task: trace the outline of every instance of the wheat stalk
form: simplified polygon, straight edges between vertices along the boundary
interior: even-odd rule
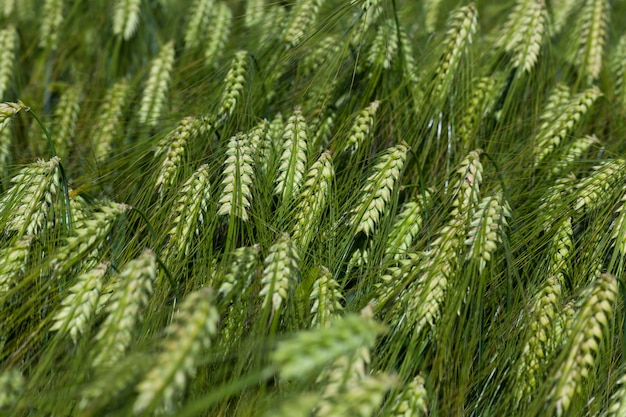
[[[114,8],[113,23],[113,32],[116,36],[120,36],[127,41],[133,37],[138,28],[141,14],[141,0],[118,0],[115,4]]]
[[[94,358],[91,365],[97,368],[110,366],[121,359],[130,345],[137,325],[141,319],[141,310],[147,303],[152,291],[152,287],[156,274],[156,261],[155,256],[150,250],[146,250],[137,258],[127,263],[119,272],[117,287],[106,309],[107,316],[101,326],[95,338]]]
[[[108,267],[108,263],[102,263],[77,277],[76,282],[69,290],[70,294],[65,297],[61,303],[61,307],[55,315],[53,319],[54,323],[50,328],[51,331],[59,331],[59,333],[69,334],[73,341],[77,344],[79,335],[84,334],[95,315],[99,297],[102,287],[102,278],[106,274]]]
[[[361,189],[360,195],[360,199],[356,206],[351,212],[350,225],[355,229],[355,233],[362,232],[369,236],[374,231],[381,219],[387,213],[387,206],[390,204],[396,184],[400,178],[409,148],[405,144],[400,144],[388,149],[382,154],[377,159],[372,172]]]
[[[227,215],[233,217],[238,217],[247,222],[252,197],[251,190],[254,173],[253,172],[253,162],[252,147],[247,135],[240,133],[230,138],[226,153],[227,157],[224,163],[222,184],[223,188],[218,203],[219,204],[218,215]]]
[[[138,116],[139,123],[151,127],[155,127],[161,118],[161,115],[164,109],[175,57],[174,42],[172,41],[162,45],[158,54],[151,62],[148,78],[145,85],[141,100]]]
[[[212,301],[212,291],[208,288],[203,288],[188,294],[174,318],[174,322],[166,329],[167,338],[163,343],[163,351],[159,354],[155,364],[137,387],[138,395],[133,406],[133,410],[137,415],[162,403],[166,410],[171,412],[174,408],[175,395],[184,389],[188,378],[193,376],[203,350],[210,346],[211,340],[217,333],[219,314]]]
[[[287,121],[282,134],[282,150],[274,192],[279,195],[283,201],[289,200],[298,193],[304,178],[307,163],[308,143],[308,128],[307,123],[300,109],[296,108],[293,114]]]
[[[210,25],[207,35],[208,40],[205,46],[204,53],[206,65],[212,68],[217,68],[229,38],[232,25],[232,13],[230,8],[223,2],[218,2],[214,8],[212,15],[213,24]]]

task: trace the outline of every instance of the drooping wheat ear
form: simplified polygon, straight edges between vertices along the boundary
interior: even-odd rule
[[[11,161],[11,157],[13,141],[13,132],[11,127],[7,126],[4,128],[0,128],[0,185],[5,190],[8,186],[8,172],[9,164]]]
[[[298,193],[305,175],[307,163],[308,131],[307,123],[300,109],[296,108],[293,114],[287,121],[282,136],[282,149],[274,193],[279,195],[283,201],[289,200]]]
[[[539,117],[540,123],[540,130],[545,130],[553,123],[563,107],[567,105],[571,98],[571,90],[566,84],[559,82],[552,89],[547,99],[542,112]]]
[[[622,256],[626,255],[626,185],[622,187],[622,197],[619,205],[616,211],[617,216],[612,223],[611,227],[613,231],[612,236],[614,243],[615,248]]]
[[[55,122],[52,131],[52,138],[57,154],[61,159],[66,160],[73,145],[77,122],[82,100],[82,87],[78,85],[73,85],[66,90],[62,96],[55,110],[54,114]]]
[[[544,196],[540,200],[540,205],[537,211],[543,228],[545,230],[550,230],[555,220],[559,217],[559,213],[562,213],[564,208],[567,207],[566,201],[570,198],[573,192],[576,188],[577,180],[574,174],[572,173],[567,176],[562,178],[558,178],[553,185],[549,188]]]
[[[425,386],[425,381],[423,375],[418,375],[412,379],[395,398],[393,401],[391,416],[396,417],[426,417],[428,414],[428,393]]]
[[[64,20],[64,0],[45,0],[43,4],[43,10],[41,16],[44,18],[41,22],[39,46],[46,49],[54,50],[58,47],[59,33]]]
[[[470,209],[478,203],[479,199],[480,185],[482,182],[482,176],[483,168],[479,158],[483,150],[473,150],[462,161],[456,171],[456,175],[451,182],[450,189],[453,194],[452,206],[456,208],[452,214],[454,216],[460,214],[464,216],[468,215]]]
[[[486,197],[479,203],[471,221],[469,234],[465,244],[470,246],[467,255],[467,259],[478,263],[479,272],[482,272],[496,250],[505,233],[504,228],[507,226],[506,217],[510,217],[511,212],[508,203],[504,198],[500,191],[494,195]]]
[[[141,6],[142,0],[118,0],[115,5],[113,19],[113,33],[117,36],[121,36],[125,40],[131,39],[135,33],[139,25],[141,10]]]
[[[399,144],[389,149],[378,157],[372,172],[361,189],[361,197],[355,209],[352,210],[351,216],[350,225],[355,228],[355,233],[362,232],[369,236],[377,226],[381,219],[386,213],[387,207],[390,203],[398,181],[400,178],[407,155],[409,147],[403,144]]]
[[[439,19],[440,7],[442,0],[427,0],[422,3],[424,9],[425,19],[425,27],[427,32],[431,33],[435,32],[437,25]]]
[[[385,70],[391,69],[392,62],[396,57],[398,49],[398,38],[397,34],[396,23],[394,19],[387,19],[378,26],[377,32],[368,52],[366,60],[368,66]],[[371,72],[368,73],[371,77]]]
[[[0,296],[11,288],[15,283],[20,274],[26,272],[27,265],[31,247],[34,237],[31,235],[26,235],[12,245],[4,248],[0,250]]]
[[[609,10],[610,6],[608,0],[586,0],[579,15],[580,23],[580,31],[578,34],[578,47],[573,52],[573,61],[579,68],[581,76],[585,77],[586,82],[590,85],[598,79],[601,71],[605,44],[608,36],[608,32]]]
[[[249,61],[248,51],[237,51],[233,59],[229,70],[224,81],[225,86],[222,94],[221,103],[221,107],[218,114],[221,119],[227,119],[231,117],[243,93],[246,82],[246,74],[248,69]]]
[[[404,27],[401,24],[398,28],[399,40],[399,45],[402,62],[402,70],[405,81],[409,84],[409,88],[413,90],[417,88],[417,84],[419,80],[418,69],[418,65],[415,59],[415,53],[411,44],[412,41]]]
[[[164,195],[175,186],[179,175],[184,165],[184,157],[190,142],[197,136],[205,131],[204,120],[193,117],[185,117],[179,122],[178,126],[167,135],[160,143],[155,153],[155,157],[165,154],[155,185],[155,191],[162,196]]]
[[[369,106],[359,112],[351,128],[350,134],[345,149],[354,154],[357,151],[364,146],[367,146],[367,142],[371,135],[374,125],[377,111],[380,105],[380,101],[375,101],[367,105]]]
[[[228,269],[224,274],[218,291],[219,297],[226,302],[227,302],[241,294],[252,285],[253,278],[259,264],[259,254],[260,248],[258,244],[248,247],[243,247],[235,249],[232,254]]]
[[[339,358],[352,355],[359,349],[363,348],[367,350],[372,347],[378,335],[385,331],[385,327],[372,319],[352,314],[348,314],[331,322],[328,326],[322,326],[311,330],[298,332],[290,339],[283,341],[272,355],[272,362],[280,373],[281,377],[287,379],[306,378],[320,372],[323,368]]]
[[[188,256],[194,243],[194,238],[200,234],[201,227],[204,222],[206,217],[211,196],[210,179],[209,169],[208,165],[201,165],[194,173],[183,185],[178,193],[177,204],[175,210],[176,216],[171,227],[167,233],[167,240],[166,245],[163,251],[163,257],[169,260],[176,257]]]
[[[287,234],[283,234],[275,244],[270,247],[269,253],[264,262],[264,268],[261,282],[262,288],[259,295],[263,300],[263,308],[270,309],[273,315],[280,314],[280,307],[287,299],[288,293],[295,282],[299,280],[300,269],[299,268],[299,255],[290,238]]]
[[[265,0],[246,0],[245,7],[245,17],[244,22],[246,27],[250,28],[260,24],[264,20],[265,4]]]
[[[299,249],[301,253],[305,253],[309,244],[319,232],[318,227],[323,214],[327,206],[332,188],[332,184],[334,177],[334,170],[331,156],[329,151],[322,153],[317,161],[310,168],[300,194],[295,214],[295,218],[294,225],[292,230],[293,242]]]
[[[568,146],[564,150],[562,154],[552,167],[551,172],[553,176],[559,176],[570,168],[573,164],[576,161],[594,144],[601,143],[595,135],[588,135],[575,140]]]
[[[610,398],[608,407],[605,413],[602,414],[603,417],[620,417],[626,415],[626,372],[624,372],[623,366],[620,370],[621,376],[615,381],[614,385],[614,389],[613,393]]]
[[[219,204],[218,215],[225,215],[237,217],[245,221],[247,221],[252,198],[251,190],[254,173],[253,172],[253,149],[247,136],[240,133],[230,138],[226,153],[227,157],[224,164],[222,184],[223,188],[219,200]]]
[[[514,68],[520,68],[526,72],[531,72],[538,59],[547,29],[547,9],[543,0],[533,1],[519,0],[506,26],[506,35],[500,39],[507,39],[505,50],[513,55],[512,61]]]
[[[168,92],[171,75],[175,57],[174,42],[170,41],[162,46],[158,54],[151,63],[148,78],[145,85],[138,114],[138,119],[141,124],[149,127],[153,127],[157,125],[160,119],[161,114],[165,106],[166,99]]]
[[[62,276],[74,266],[80,263],[84,263],[87,268],[92,268],[99,262],[101,247],[107,236],[111,231],[116,222],[130,207],[126,205],[110,202],[106,202],[98,206],[99,210],[93,213],[82,221],[75,224],[74,230],[74,236],[66,238],[66,244],[53,254],[50,263],[50,268],[55,276]]]
[[[336,111],[332,109],[328,108],[326,109],[327,115],[321,120],[317,119],[313,129],[314,132],[312,144],[313,144],[313,149],[319,150],[323,149],[327,149],[329,147],[336,121],[337,115]]]
[[[269,45],[280,40],[280,37],[284,30],[289,15],[286,8],[279,4],[274,2],[269,2],[264,14],[264,18],[261,22],[260,29],[260,34],[259,44],[265,46]],[[278,64],[277,72],[279,73],[281,64]]]
[[[525,331],[527,335],[520,357],[515,368],[513,388],[516,405],[523,407],[532,402],[535,393],[546,376],[547,368],[550,363],[547,359],[551,357],[558,347],[555,343],[554,336],[554,328],[556,319],[559,314],[562,295],[561,288],[564,280],[563,275],[559,273],[548,278],[533,296],[527,318],[523,320],[528,323]]]
[[[476,135],[477,134],[484,116],[488,110],[497,92],[497,81],[492,77],[482,77],[473,83],[473,90],[467,105],[461,118],[457,130],[457,135],[467,148],[471,149]]]
[[[569,269],[570,260],[569,258],[572,252],[573,246],[573,236],[572,221],[571,217],[566,217],[559,223],[555,225],[555,232],[551,240],[549,251],[549,259],[548,274],[553,275],[557,275],[562,273],[566,273]]]
[[[320,269],[320,275],[313,284],[313,289],[310,295],[310,300],[312,301],[311,314],[311,327],[325,326],[329,325],[334,318],[339,316],[343,310],[342,302],[343,298],[338,283],[333,278],[328,268],[322,266]]]
[[[407,202],[398,216],[391,230],[385,251],[385,255],[395,260],[398,260],[405,257],[414,240],[420,232],[423,225],[424,201],[421,197],[415,200]],[[426,204],[428,204],[430,197],[430,193],[424,190],[424,195],[426,199]]]
[[[11,214],[5,226],[5,231],[12,230],[16,231],[19,236],[28,235],[37,235],[45,228],[49,226],[48,221],[52,216],[52,210],[61,188],[60,158],[54,157],[47,161],[40,160],[25,167],[11,180],[13,185],[0,202],[0,208],[10,208]]]
[[[109,303],[105,309],[107,316],[95,338],[95,354],[92,364],[96,368],[109,366],[123,357],[132,340],[136,328],[141,319],[141,310],[146,305],[151,294],[156,273],[156,258],[152,251],[145,250],[138,258],[127,263],[120,271],[118,277],[118,285]]]
[[[203,41],[205,37],[205,32],[211,16],[211,12],[214,7],[215,0],[195,0],[191,8],[185,30],[184,39],[185,48],[189,49],[193,49],[199,46]]]
[[[282,35],[282,40],[289,49],[300,44],[316,21],[319,10],[325,0],[299,0],[294,6],[290,14],[288,23]]]
[[[478,24],[477,20],[478,16],[475,4],[471,3],[469,5],[458,8],[452,11],[447,23],[446,37],[443,43],[443,52],[435,71],[435,78],[434,83],[435,87],[434,94],[440,99],[446,96],[462,59],[473,42],[473,38],[476,32]]]
[[[594,168],[594,172],[578,184],[578,196],[575,207],[576,210],[584,209],[590,211],[602,206],[611,198],[612,193],[609,192],[615,185],[620,183],[626,175],[626,161],[621,159],[617,159],[604,162]]]
[[[556,115],[552,121],[543,125],[537,134],[534,146],[535,161],[537,165],[548,155],[554,151],[568,135],[572,134],[577,127],[581,119],[593,104],[602,94],[598,88],[594,86],[574,96],[564,105],[556,109]]]
[[[9,25],[0,32],[0,100],[4,99],[12,76],[15,57],[15,51],[18,39],[16,28],[12,25]]]
[[[213,303],[212,291],[208,288],[203,288],[188,295],[183,302],[171,325],[167,329],[167,338],[163,344],[163,350],[158,356],[156,363],[137,387],[138,395],[133,406],[134,414],[139,414],[146,410],[154,409],[158,404],[163,404],[165,409],[170,412],[174,409],[175,396],[185,388],[188,378],[193,376],[202,352],[210,346],[212,337],[216,336],[219,317],[218,312]]]
[[[227,43],[230,36],[232,24],[232,13],[228,5],[223,2],[218,2],[215,6],[211,16],[212,23],[209,27],[207,35],[207,40],[204,51],[206,65],[211,68],[216,68],[220,65],[220,61]]]
[[[126,80],[121,80],[112,86],[106,93],[102,104],[99,109],[96,122],[91,134],[91,141],[95,157],[102,161],[110,155],[112,148],[112,144],[121,131],[123,121],[124,111],[127,104],[127,99],[131,95],[132,91],[131,87]]]
[[[53,319],[54,322],[50,329],[52,331],[58,331],[63,334],[69,334],[73,341],[77,343],[79,336],[85,333],[95,315],[99,297],[102,287],[102,280],[108,268],[108,263],[102,263],[94,268],[78,276],[75,283],[69,290],[70,294],[65,297],[62,302],[59,310],[55,315]]]
[[[381,4],[381,0],[364,0],[366,1],[353,0],[350,4],[356,8],[354,14],[356,18],[359,18],[358,24],[356,24],[353,34],[351,36],[351,43],[356,47],[361,47],[365,37],[373,24],[375,24],[382,12]]]
[[[26,384],[21,372],[16,368],[5,369],[0,372],[0,412],[6,412],[10,413],[11,409],[15,410],[18,402],[22,397]]]
[[[593,376],[596,366],[596,361],[605,348],[605,337],[610,330],[613,311],[620,288],[614,276],[603,274],[591,284],[590,289],[573,321],[571,340],[566,346],[554,375],[552,388],[547,399],[547,406],[549,413],[559,416],[566,415],[572,404],[583,392],[584,388],[583,384],[588,380],[593,384]]]
[[[621,106],[623,111],[626,110],[626,33],[620,39],[612,54],[611,65],[611,74],[613,74],[615,78],[614,91],[615,99]]]
[[[555,36],[559,35],[560,33],[565,27],[568,22],[568,20],[575,10],[580,7],[582,1],[578,0],[556,0],[552,2],[551,12],[553,17],[552,20],[552,31]]]
[[[16,102],[4,102],[0,103],[0,129],[4,129],[10,122],[12,118],[16,115],[22,110],[28,111],[30,109],[20,101]]]

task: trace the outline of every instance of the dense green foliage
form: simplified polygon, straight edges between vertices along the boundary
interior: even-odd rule
[[[626,3],[615,0],[526,0],[472,3],[443,0],[240,0],[118,0],[84,2],[63,0],[1,0],[0,5],[0,233],[0,415],[15,416],[251,416],[626,416],[626,379],[623,289],[626,257]]]

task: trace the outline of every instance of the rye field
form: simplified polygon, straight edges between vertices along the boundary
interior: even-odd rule
[[[388,0],[0,0],[0,415],[14,417],[214,416],[355,417],[626,416],[626,2],[618,0],[518,0],[514,1]]]

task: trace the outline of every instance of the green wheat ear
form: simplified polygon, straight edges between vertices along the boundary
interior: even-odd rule
[[[293,115],[286,122],[282,136],[282,149],[274,193],[279,195],[283,202],[292,199],[295,194],[299,191],[303,181],[307,164],[308,146],[308,125],[299,108],[295,108]]]
[[[113,33],[127,41],[133,37],[139,25],[141,13],[141,8],[142,0],[117,0],[114,8],[113,23]]]
[[[148,77],[146,81],[142,97],[138,114],[138,119],[140,124],[150,127],[155,127],[162,118],[162,113],[166,106],[166,101],[170,83],[171,75],[175,58],[174,42],[170,41],[162,46],[158,54],[152,61]]]
[[[252,197],[252,184],[254,175],[253,170],[253,162],[252,147],[247,135],[240,133],[230,138],[226,152],[227,157],[224,164],[222,184],[223,188],[218,204],[219,204],[218,215],[228,215],[232,217],[237,217],[245,221],[248,220],[248,211],[250,210]]]

